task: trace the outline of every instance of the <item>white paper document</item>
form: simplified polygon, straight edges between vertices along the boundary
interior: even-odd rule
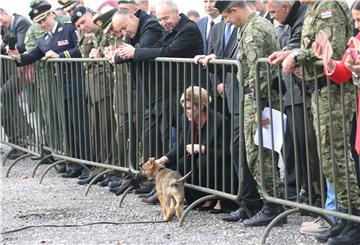
[[[271,123],[269,124],[267,128],[262,128],[263,142],[263,147],[272,150],[272,149],[279,154],[278,166],[282,169],[284,164],[281,153],[281,149],[283,144],[283,133],[285,134],[286,125],[287,121],[287,116],[279,111],[274,109],[270,110],[270,107],[265,107],[262,113],[262,118],[267,118],[271,119]],[[254,138],[255,145],[259,145],[259,129],[257,129]],[[273,142],[271,141],[273,137]],[[272,115],[269,114],[272,113]]]

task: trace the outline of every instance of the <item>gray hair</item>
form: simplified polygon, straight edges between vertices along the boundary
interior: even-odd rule
[[[158,2],[156,6],[156,8],[164,7],[164,6],[168,7],[174,12],[178,11],[178,7],[174,0],[162,0],[158,1]]]
[[[113,20],[118,16],[130,16],[131,12],[127,9],[121,9],[117,11],[116,11],[113,16],[112,19]]]
[[[6,10],[2,8],[0,8],[0,15],[7,15],[8,14]]]
[[[296,1],[299,1],[297,0],[273,0],[273,4],[274,3],[280,4],[287,3],[291,6],[293,6],[294,5]]]

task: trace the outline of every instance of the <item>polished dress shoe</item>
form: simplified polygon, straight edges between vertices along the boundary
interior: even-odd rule
[[[326,244],[329,245],[359,245],[360,243],[360,223],[352,221],[347,221],[347,223],[344,228],[342,232],[337,236],[329,238]]]
[[[88,184],[92,181],[93,177],[90,177],[86,179],[80,179],[77,183],[77,184],[82,185]]]
[[[149,198],[149,197],[154,195],[156,192],[156,188],[154,187],[149,193],[143,194],[139,194],[138,197],[141,198]]]
[[[120,179],[118,180],[110,181],[108,184],[109,189],[113,189],[121,186],[122,184],[122,180]]]
[[[58,174],[59,173],[66,173],[66,165],[63,163],[59,163],[61,164],[56,164],[54,167]]]
[[[90,170],[86,168],[85,167],[82,171],[81,175],[78,177],[78,179],[83,180],[88,179],[90,175]]]
[[[153,184],[149,184],[151,185],[140,186],[140,188],[134,190],[133,193],[136,194],[146,194],[152,191],[154,187],[154,185]]]
[[[348,221],[344,219],[339,218],[333,226],[328,230],[318,234],[315,237],[316,240],[321,243],[326,243],[331,238],[339,236],[344,230],[347,225]]]
[[[235,222],[244,220],[248,218],[249,218],[244,209],[242,208],[240,208],[236,210],[227,214],[225,214],[220,218],[223,220],[229,222]]]
[[[251,218],[244,220],[243,224],[246,226],[265,226],[267,225],[280,214],[284,211],[284,209],[281,205],[269,203],[265,203],[262,209],[253,216]],[[277,225],[281,225],[287,223],[287,218],[285,217],[277,223]]]
[[[157,194],[153,194],[155,195],[148,197],[150,198],[142,198],[141,201],[149,204],[155,205],[159,203],[159,198],[158,200]]]
[[[112,182],[120,181],[122,179],[118,176],[112,175],[107,176],[103,181],[102,181],[97,184],[102,187],[106,187],[109,186],[109,183]]]
[[[71,170],[69,171],[71,172],[67,172],[61,175],[62,177],[67,178],[76,178],[80,176],[82,172],[81,169],[73,169]]]

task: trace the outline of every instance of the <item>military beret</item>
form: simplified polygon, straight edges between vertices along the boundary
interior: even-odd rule
[[[71,17],[71,21],[74,25],[75,24],[77,20],[88,12],[88,9],[86,7],[82,6],[78,7],[72,12]]]
[[[118,1],[119,5],[121,3],[129,3],[136,4],[135,0],[120,0]]]
[[[219,13],[221,13],[228,8],[228,7],[232,1],[227,1],[219,0],[215,2],[215,4],[214,8],[218,9],[219,11]]]
[[[80,3],[79,2],[79,0],[58,0],[58,3],[63,6],[61,7],[65,10],[63,11],[70,12],[74,7],[75,9],[76,4]]]
[[[36,5],[35,6],[29,13],[29,15],[32,21],[34,22],[38,22],[45,18],[50,11],[51,7],[51,5],[45,1],[40,3]]]
[[[116,8],[112,8],[112,9],[104,13],[100,14],[99,14],[96,16],[95,16],[93,21],[99,28],[104,30],[105,33],[108,32],[109,29],[112,22],[112,18],[115,13],[117,10]]]

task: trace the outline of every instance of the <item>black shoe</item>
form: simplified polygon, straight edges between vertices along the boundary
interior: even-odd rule
[[[243,224],[246,226],[264,226],[268,225],[271,221],[284,211],[283,207],[279,205],[275,204],[265,203],[262,209],[253,216],[251,218],[244,220]],[[281,220],[276,224],[279,225],[284,224],[288,222],[286,216],[285,218]]]
[[[134,194],[146,194],[152,191],[154,187],[155,186],[151,184],[151,185],[142,186],[139,188],[133,191]]]
[[[120,181],[121,179],[120,177],[113,175],[108,175],[104,180],[98,183],[98,185],[102,187],[106,187],[108,186],[110,182],[115,181]]]
[[[328,245],[356,245],[360,244],[360,223],[351,221],[347,221],[347,223],[345,227],[341,233],[337,236],[329,238],[327,242]]]
[[[243,208],[240,208],[236,210],[227,214],[225,214],[220,218],[223,220],[229,222],[235,222],[244,220],[248,218],[249,218],[247,214],[246,213]]]
[[[59,163],[61,164],[56,164],[54,167],[57,172],[60,173],[66,173],[66,165],[63,163]]]
[[[156,188],[154,187],[149,193],[145,194],[139,194],[138,197],[141,198],[148,198],[156,193]]]
[[[62,174],[61,176],[65,178],[76,178],[81,175],[82,172],[81,169],[74,169],[69,172]]]
[[[13,149],[12,152],[8,157],[9,160],[14,160],[24,155],[25,153],[26,155],[26,153],[22,151],[17,149]]]
[[[84,180],[89,178],[90,176],[90,170],[86,168],[83,168],[81,175],[78,177],[80,180]]]
[[[77,183],[77,184],[82,185],[89,184],[92,180],[94,178],[90,177],[86,179],[80,179]]]
[[[108,184],[109,189],[112,189],[120,187],[122,184],[122,180],[117,180],[113,181],[110,181]]]
[[[348,221],[344,219],[339,218],[333,226],[328,230],[318,234],[319,235],[315,235],[315,239],[319,242],[322,243],[326,243],[330,238],[335,237],[341,234],[343,231]]]

